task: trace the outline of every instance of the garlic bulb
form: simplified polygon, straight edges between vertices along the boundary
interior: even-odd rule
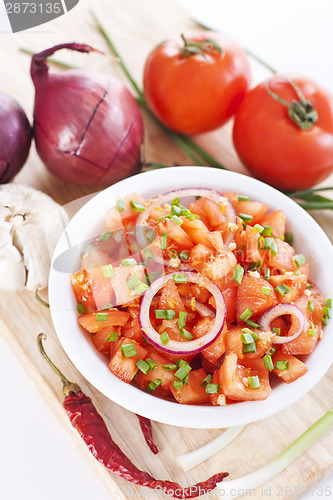
[[[33,188],[15,183],[0,186],[0,291],[15,292],[25,289],[34,290],[38,284],[42,288],[47,287],[50,264],[55,245],[67,221],[67,215],[64,209],[47,195]]]

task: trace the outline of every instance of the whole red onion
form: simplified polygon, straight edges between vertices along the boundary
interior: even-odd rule
[[[7,183],[17,174],[24,164],[28,156],[31,142],[32,130],[28,120],[23,110],[16,100],[6,93],[0,92],[0,183]]]
[[[84,185],[107,185],[138,172],[140,168],[140,151],[143,139],[143,125],[139,108],[134,98],[123,84],[114,77],[82,70],[68,70],[62,73],[50,74],[45,60],[57,51],[64,48],[87,53],[96,50],[86,44],[68,43],[53,47],[33,56],[31,64],[31,74],[35,87],[34,124],[35,141],[38,153],[48,169],[56,176],[66,181]]]

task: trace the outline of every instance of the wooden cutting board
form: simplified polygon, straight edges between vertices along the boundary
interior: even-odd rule
[[[174,459],[176,455],[189,451],[207,442],[219,434],[220,430],[200,430],[180,428],[154,423],[154,436],[161,453],[156,457],[149,451],[139,430],[136,417],[109,400],[92,387],[77,371],[65,354],[56,336],[48,310],[38,303],[30,292],[18,294],[0,296],[0,333],[10,345],[27,372],[91,464],[117,500],[149,498],[153,500],[162,498],[161,494],[135,487],[105,470],[93,457],[69,423],[61,405],[62,397],[60,383],[39,355],[36,346],[36,335],[43,330],[48,336],[47,351],[63,372],[71,379],[79,383],[85,393],[91,396],[116,441],[133,462],[156,477],[173,479],[185,486],[205,479],[218,471],[229,471],[232,479],[267,463],[332,406],[333,368],[311,392],[291,407],[263,421],[248,425],[238,438],[226,449],[186,474],[181,472]],[[106,55],[83,55],[66,52],[58,56],[63,60],[123,77],[115,59],[111,56],[105,43],[96,30],[90,14],[91,4],[88,0],[81,0],[79,6],[61,19],[35,29],[35,34],[27,33],[6,36],[6,41],[0,49],[0,66],[7,69],[1,80],[1,89],[13,95],[20,101],[31,119],[34,93],[29,74],[30,58],[18,52],[19,46],[38,51],[63,42],[74,41],[87,43],[104,51]],[[94,9],[108,30],[138,82],[141,82],[144,60],[151,48],[162,40],[193,29],[194,24],[176,0],[165,2],[153,0],[100,0]],[[307,489],[318,482],[327,469],[333,465],[333,432],[329,432],[286,470],[272,481],[256,491],[256,498],[297,498]],[[33,146],[27,164],[15,180],[44,191],[60,203],[64,204],[95,191],[65,183],[48,173],[38,157]],[[188,160],[163,134],[147,116],[145,120],[145,160],[171,164],[189,164]],[[245,172],[232,147],[229,125],[218,131],[197,137],[197,141],[213,154],[231,170]],[[330,237],[333,238],[332,213],[316,212],[315,217]],[[213,493],[206,498],[215,498]],[[325,183],[332,184],[333,178]]]

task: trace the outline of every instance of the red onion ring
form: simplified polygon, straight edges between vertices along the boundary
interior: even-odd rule
[[[195,299],[195,309],[202,317],[206,317],[215,318],[216,314],[208,307]],[[192,299],[189,297],[181,296],[181,298],[185,306],[192,309]]]
[[[298,319],[300,324],[299,328],[295,334],[291,336],[283,336],[275,335],[272,342],[276,344],[281,344],[290,342],[296,339],[300,335],[304,328],[305,324],[305,317],[303,313],[296,305],[287,303],[281,303],[267,310],[260,318],[258,322],[262,328],[266,331],[272,332],[270,325],[273,320],[280,316],[285,315],[290,315],[294,316]]]
[[[215,190],[204,188],[185,188],[177,190],[171,191],[152,199],[151,203],[144,212],[141,212],[137,218],[136,225],[136,238],[139,245],[143,250],[147,245],[144,228],[152,211],[176,198],[195,196],[199,196],[204,197],[216,203],[220,206],[222,204],[225,208],[225,212],[228,223],[236,224],[236,213],[232,204],[228,198]],[[225,243],[226,244],[230,243],[234,238],[234,233],[228,233]],[[184,270],[189,270],[189,264],[183,264],[177,269]],[[168,261],[161,260],[156,256],[156,261],[161,264],[168,265]]]
[[[169,340],[168,344],[164,346],[161,342],[159,333],[152,326],[149,315],[151,302],[155,295],[175,273],[170,273],[161,277],[152,283],[152,284],[146,292],[142,300],[140,311],[139,320],[144,338],[157,348],[162,351],[173,354],[196,354],[209,346],[217,339],[224,326],[226,314],[226,305],[222,294],[218,287],[207,278],[197,273],[187,272],[183,272],[188,282],[193,282],[206,288],[214,296],[216,303],[216,314],[214,322],[209,332],[200,338],[185,342],[181,342],[173,340]]]

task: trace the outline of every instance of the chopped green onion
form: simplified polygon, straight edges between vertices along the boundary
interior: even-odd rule
[[[259,337],[257,333],[252,331],[251,335],[252,335],[254,341],[256,341],[260,338]]]
[[[307,306],[308,310],[311,312],[315,311],[314,310],[314,304],[312,300],[309,300]]]
[[[327,326],[328,324],[328,318],[324,316],[322,318],[322,322],[323,326]]]
[[[305,264],[306,263],[306,259],[305,259],[304,255],[300,254],[294,256],[294,261],[297,266],[298,267],[299,267]]]
[[[255,341],[254,340],[252,336],[252,332],[250,333],[242,333],[241,336],[241,340],[243,343],[244,344],[251,344]]]
[[[281,328],[273,327],[272,332],[277,335],[281,335]]]
[[[173,274],[173,279],[174,283],[178,284],[183,283],[187,283],[187,282],[186,278],[184,274]]]
[[[285,361],[277,361],[275,364],[275,369],[278,370],[287,370],[289,367],[289,361],[283,360]]]
[[[271,295],[271,289],[272,288],[263,286],[261,289],[261,293],[264,295]]]
[[[121,351],[122,353],[125,358],[133,357],[137,355],[137,352],[133,344],[131,343],[127,343],[129,344],[124,344],[120,346]]]
[[[140,201],[130,200],[130,206],[133,210],[141,212],[143,212],[145,211],[145,207],[143,205]]]
[[[133,275],[126,283],[126,284],[130,291],[131,290],[142,283],[140,279],[137,275]]]
[[[270,278],[270,270],[268,267],[265,271],[264,278],[268,281]]]
[[[207,385],[207,384],[211,383],[213,379],[213,375],[212,374],[208,374],[203,380],[201,384],[202,387],[206,387]]]
[[[136,367],[143,373],[147,375],[150,369],[149,364],[144,361],[145,360],[140,359],[136,362]]]
[[[270,371],[271,371],[275,368],[274,367],[271,355],[267,354],[263,357],[264,366]]]
[[[102,308],[102,310],[108,309],[112,309],[113,308],[113,304],[109,303],[105,303]]]
[[[182,216],[186,216],[191,215],[191,214],[190,210],[186,208],[182,208],[181,211],[180,215]]]
[[[260,271],[261,268],[263,263],[261,260],[259,260],[255,262],[250,262],[249,265],[249,270],[255,271],[256,270]]]
[[[254,229],[260,233],[262,233],[264,229],[264,227],[259,224],[255,224],[254,227]]]
[[[179,258],[183,261],[187,261],[189,257],[189,252],[185,251],[180,251],[179,254]]]
[[[246,322],[253,314],[253,311],[252,311],[248,308],[246,308],[240,316],[239,319]]]
[[[329,308],[325,307],[323,307],[324,312],[324,316],[328,318],[326,319],[330,319],[331,317],[331,310]]]
[[[164,364],[166,365],[162,365],[162,369],[166,371],[170,371],[175,370],[177,369],[177,365],[175,364]]]
[[[263,225],[263,230],[261,234],[263,235],[261,236],[271,236],[273,232],[273,228],[272,227],[267,225]]]
[[[238,201],[249,201],[249,197],[244,195],[238,195]]]
[[[154,239],[156,235],[156,231],[155,230],[151,230],[146,234],[146,238],[149,243],[153,243],[152,242]]]
[[[192,368],[191,367],[187,362],[186,362],[179,366],[179,367],[177,371],[175,372],[174,377],[179,378],[177,379],[182,380],[188,375]]]
[[[190,221],[192,221],[200,219],[200,216],[196,214],[190,214],[186,216],[186,219]]]
[[[123,259],[120,264],[123,268],[124,267],[130,266],[137,265],[137,263],[135,259],[133,258],[125,258],[127,259]]]
[[[294,269],[293,274],[297,276],[301,275],[301,271],[299,270],[295,270]]]
[[[149,287],[146,283],[141,282],[141,283],[136,286],[135,286],[134,290],[136,295],[140,295],[144,293]]]
[[[108,319],[108,313],[97,313],[96,316],[96,321],[107,321]]]
[[[170,340],[170,339],[167,333],[165,332],[164,332],[160,335],[160,339],[163,346],[167,345]]]
[[[209,394],[218,394],[220,391],[220,384],[218,383],[208,383],[205,388],[206,393]]]
[[[171,309],[167,310],[160,310],[156,309],[155,312],[155,317],[158,319],[165,319],[170,320],[174,319],[175,315],[176,314],[174,310]]]
[[[310,290],[313,288],[313,285],[309,283],[307,283],[306,288]]]
[[[184,377],[183,382],[183,384],[188,385],[189,381],[189,373]]]
[[[281,283],[283,284],[277,286],[275,289],[280,295],[284,295],[290,292],[291,290],[285,283]]]
[[[162,250],[166,249],[167,245],[167,232],[164,232],[161,236],[161,248]]]
[[[311,328],[313,329],[309,329],[307,335],[310,336],[315,336],[315,335],[317,331],[315,328]]]
[[[325,303],[327,308],[330,309],[332,309],[332,300],[333,299],[329,298],[327,300],[326,298],[326,303]]]
[[[175,389],[179,390],[183,388],[183,382],[180,380],[174,380],[173,385]]]
[[[188,340],[192,340],[193,338],[193,334],[185,329],[186,328],[181,328],[180,330],[180,334],[185,338]]]
[[[151,371],[153,372],[158,366],[158,364],[150,358],[146,358],[145,361],[149,366]]]
[[[177,215],[173,215],[171,218],[171,220],[177,224],[178,226],[179,224],[179,226],[183,224],[183,220],[178,217]]]
[[[152,251],[149,247],[148,247],[144,249],[144,254],[147,261],[149,262],[149,261],[154,259],[154,255]]]
[[[285,235],[285,240],[291,247],[293,244],[293,239],[294,241],[293,233],[289,232],[286,232]]]
[[[157,379],[151,382],[150,383],[146,389],[147,392],[151,393],[156,389],[162,384],[162,380],[161,379]]]
[[[250,388],[255,389],[259,388],[260,387],[260,383],[259,378],[256,374],[255,376],[249,376],[248,379],[249,384]]]
[[[186,321],[188,313],[184,311],[180,311],[179,313],[179,317],[177,325],[179,329],[181,329],[185,327],[186,323]]]
[[[239,216],[242,220],[243,221],[247,223],[248,223],[252,222],[253,218],[253,216],[248,214],[242,213],[237,214],[239,215]]]
[[[177,251],[175,249],[171,249],[170,252],[170,259],[178,257],[177,256]]]
[[[178,206],[174,204],[173,203],[171,211],[171,215],[177,215],[177,216],[181,215],[181,213],[182,209]]]
[[[263,250],[264,248],[265,242],[265,238],[264,238],[261,236],[259,236],[257,245],[259,250]]]
[[[110,333],[106,339],[107,342],[116,342],[119,338],[120,336],[118,332],[114,331],[115,332],[110,332]]]
[[[243,252],[246,247],[246,244],[241,244],[243,245],[239,245],[236,250],[236,254],[239,256],[241,256]]]
[[[110,238],[112,234],[112,233],[108,231],[104,231],[101,235],[100,234],[99,241],[108,241]]]
[[[117,202],[115,207],[118,212],[123,212],[125,208],[126,204],[125,200],[119,199]]]
[[[275,345],[274,347],[273,345],[269,351],[268,350],[266,354],[268,354],[272,357],[275,353],[277,349],[276,349]]]
[[[248,344],[243,344],[243,352],[244,354],[249,353],[255,353],[256,351],[256,344],[257,343],[253,342]]]
[[[233,276],[233,280],[239,285],[241,284],[243,278],[244,272],[244,270],[242,266],[238,264],[237,264],[235,268]]]
[[[107,278],[114,278],[114,272],[112,264],[103,266],[103,276]]]
[[[77,310],[79,314],[83,314],[85,311],[85,307],[83,303],[81,302],[80,301],[77,305]]]
[[[247,324],[253,328],[256,328],[257,329],[262,327],[257,323],[256,323],[249,319],[249,320],[246,321]]]
[[[277,244],[274,238],[267,237],[264,241],[264,245],[263,248],[265,249],[269,249],[272,255],[276,256],[277,254]]]

